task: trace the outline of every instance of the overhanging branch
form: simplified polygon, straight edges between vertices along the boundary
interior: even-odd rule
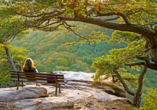
[[[146,66],[145,63],[146,62],[134,62],[136,63],[124,64],[127,66],[134,66],[139,65],[137,66],[142,65]]]
[[[118,15],[122,17],[126,24],[130,24],[130,22],[129,22],[127,17],[126,14],[122,13],[118,12],[120,13],[112,12],[108,12],[110,13],[98,13],[97,16],[107,16]]]
[[[64,23],[68,26],[67,28],[64,24],[65,28],[66,28],[72,32],[77,36],[80,38],[86,39],[88,42],[88,39],[78,34],[72,29],[71,28],[66,22]]]
[[[86,17],[82,18],[76,17],[78,18],[67,17],[63,16],[59,16],[60,19],[67,21],[77,21],[87,23],[96,25],[107,28],[112,29],[123,31],[126,31],[138,33],[145,36],[148,40],[149,39],[152,46],[155,45],[156,45],[156,41],[154,40],[154,36],[156,36],[156,33],[153,31],[149,29],[149,28],[134,24],[128,24],[130,25],[124,24],[119,24],[111,22],[106,22],[102,19],[98,18],[90,18]]]
[[[120,16],[113,18],[109,19],[105,19],[105,21],[109,21],[116,20],[121,17],[118,17]]]
[[[44,26],[38,27],[38,29],[47,27],[47,26],[59,23],[60,22],[62,21],[60,20],[46,25]]]

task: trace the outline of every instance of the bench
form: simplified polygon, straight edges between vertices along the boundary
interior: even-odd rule
[[[64,79],[64,75],[61,75],[53,73],[46,73],[48,74],[42,73],[27,72],[17,71],[12,71],[14,70],[10,71],[10,75],[12,79],[12,81],[17,81],[17,91],[19,88],[19,82],[22,82],[22,88],[23,86],[23,82],[34,82],[43,83],[47,84],[47,83],[51,84],[56,87],[55,92],[56,97],[57,95],[57,89],[59,86],[59,93],[61,93],[60,85],[63,84],[65,84],[66,83]]]

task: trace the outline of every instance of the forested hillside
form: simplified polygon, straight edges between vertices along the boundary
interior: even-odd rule
[[[124,47],[125,45],[126,44],[108,43],[102,41],[99,43],[90,44],[76,45],[65,46],[64,44],[68,42],[72,42],[80,40],[72,33],[65,34],[64,31],[47,32],[43,32],[38,30],[34,31],[30,30],[30,32],[25,38],[18,40],[14,40],[11,44],[21,47],[25,47],[29,52],[26,56],[30,57],[38,63],[37,69],[41,72],[42,71],[48,72],[53,71],[78,71],[91,72],[95,72],[96,69],[95,69],[91,67],[92,63],[92,60],[97,57],[104,55],[107,55],[110,49]],[[111,36],[113,31],[108,29],[106,29],[96,26],[90,25],[86,25],[86,29],[77,31],[79,32],[77,33],[82,35],[86,35],[90,34],[93,31],[102,31],[102,32],[110,37]]]

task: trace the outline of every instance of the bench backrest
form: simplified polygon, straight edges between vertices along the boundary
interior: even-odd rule
[[[40,82],[47,83],[45,82],[49,83],[53,83],[64,82],[64,75],[60,75],[56,74],[52,73],[54,74],[48,73],[47,74],[41,73],[28,72],[16,71],[10,71],[10,75],[12,79],[12,80],[25,81],[29,81]]]

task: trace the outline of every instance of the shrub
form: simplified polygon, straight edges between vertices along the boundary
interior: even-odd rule
[[[155,88],[156,89],[149,88],[151,89],[147,89],[147,93],[144,97],[144,103],[143,107],[140,108],[140,110],[157,110],[157,89]]]

